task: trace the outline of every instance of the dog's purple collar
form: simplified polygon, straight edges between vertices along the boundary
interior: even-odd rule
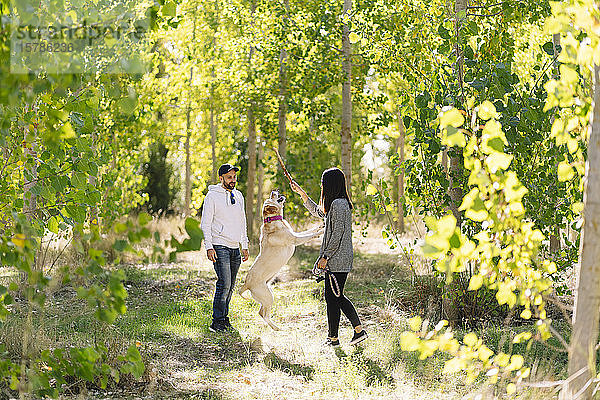
[[[280,215],[276,215],[278,216],[273,216],[267,217],[264,219],[264,223],[268,223],[273,221],[282,220],[283,220],[283,217]]]

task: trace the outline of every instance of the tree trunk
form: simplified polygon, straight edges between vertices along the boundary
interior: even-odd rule
[[[571,338],[569,352],[569,365],[568,372],[570,377],[578,375],[563,388],[562,399],[572,399],[577,392],[582,392],[580,399],[591,399],[594,386],[589,382],[596,377],[595,367],[596,363],[596,345],[598,340],[600,301],[600,66],[595,64],[593,78],[593,112],[591,118],[591,129],[588,147],[588,158],[586,168],[584,199],[584,223],[581,235],[580,264],[577,276],[577,289],[575,297],[573,320],[573,332]]]
[[[185,191],[184,216],[190,216],[191,192],[191,163],[190,148],[191,128],[190,124],[191,104],[188,104],[186,115],[186,129],[185,152],[186,156],[185,163]],[[193,66],[190,69],[190,80],[191,82],[193,71]]]
[[[351,49],[349,37],[350,31],[349,23],[344,23],[342,34],[342,47],[343,59],[342,66],[345,79],[342,85],[342,108],[341,131],[341,158],[342,170],[346,176],[346,180],[348,195],[352,197],[351,189],[352,187],[352,134],[351,130],[352,110],[351,87]],[[343,14],[348,15],[352,7],[352,0],[344,0]]]
[[[97,229],[99,225],[98,217],[99,219],[98,208],[98,203],[90,206],[90,214],[89,219],[91,228]],[[95,130],[94,130],[91,135],[92,140],[91,147],[92,152],[94,157],[96,157],[97,141],[97,134]],[[97,182],[97,177],[95,176],[89,175],[88,179],[88,183],[91,185],[96,186]]]
[[[263,196],[264,174],[263,157],[264,159],[264,144],[262,138],[259,137],[257,141],[258,143],[258,149],[257,178],[257,190],[256,205],[255,222],[257,227],[261,225],[262,221],[262,208]]]
[[[254,196],[256,173],[256,129],[254,113],[251,105],[247,112],[248,124],[248,165],[247,182],[246,205],[246,215],[248,232],[248,236],[251,240],[253,237],[254,211]]]
[[[453,149],[449,154],[450,158],[449,175],[449,195],[451,200],[450,205],[450,210],[457,220],[459,225],[462,218],[462,216],[458,209],[462,201],[463,195],[461,185],[461,178],[463,174],[463,163],[462,152],[457,149]],[[463,104],[465,99],[463,85],[464,66],[463,51],[460,42],[460,27],[466,18],[467,4],[467,0],[456,0],[455,5],[455,26],[456,42],[455,46],[456,64],[456,75],[460,90],[459,97],[461,105]]]
[[[210,115],[209,122],[210,120],[211,148],[212,169],[211,174],[211,182],[217,182],[218,180],[217,176],[219,167],[218,162],[216,155],[216,153],[217,125],[216,127],[214,112],[214,105],[211,99],[210,111]]]
[[[282,47],[280,54],[279,82],[280,86],[279,91],[278,125],[278,149],[279,153],[284,160],[286,159],[286,149],[287,145],[286,130],[287,104],[287,65],[288,55],[286,49]],[[286,12],[286,17],[283,23],[285,23],[289,14],[289,4],[288,0],[284,0],[284,5]],[[285,47],[285,44],[281,45]]]
[[[558,80],[559,78],[559,64],[557,60],[559,53],[558,48],[560,45],[560,33],[555,33],[552,37],[554,56],[553,79]],[[560,249],[560,229],[558,225],[556,225],[553,232],[549,236],[549,249],[551,254],[556,254]],[[555,119],[555,113],[553,113],[551,117],[550,125],[552,125]],[[558,161],[556,161],[556,170],[558,167]]]
[[[247,187],[246,200],[246,215],[248,234],[249,239],[253,240],[254,203],[254,197],[256,174],[256,126],[254,112],[255,103],[253,99],[250,99],[247,110],[248,130],[248,147],[247,151],[248,157]],[[255,48],[251,43],[250,45],[248,63],[248,75],[252,81],[253,79],[252,59]],[[255,0],[251,2],[251,24],[255,24],[253,19],[256,8]]]
[[[216,51],[213,55],[211,69],[211,77],[210,96],[209,100],[210,104],[209,118],[210,130],[211,156],[212,165],[211,178],[211,182],[218,182],[218,172],[219,164],[217,158],[216,151],[218,120],[219,111],[215,104],[215,88],[216,84],[215,61],[217,54]],[[214,27],[212,49],[218,49],[217,44],[218,24]],[[215,3],[217,17],[219,14],[219,3],[217,0]],[[216,117],[217,121],[214,121]]]
[[[311,115],[309,119],[309,132],[308,139],[309,143],[308,148],[308,160],[313,160],[313,137],[316,137],[315,124],[313,115]],[[310,171],[312,174],[312,165]]]
[[[189,217],[191,206],[191,158],[190,151],[191,129],[191,109],[192,103],[191,99],[192,95],[193,73],[193,65],[190,66],[188,98],[188,105],[186,113],[186,131],[185,152],[186,156],[185,165],[185,194],[184,215]],[[196,23],[197,13],[194,13],[192,43],[195,43],[196,31]]]
[[[37,206],[37,197],[31,190],[37,179],[37,128],[32,124],[30,124],[31,129],[25,127],[24,139],[25,143],[25,150],[24,152],[27,158],[32,157],[32,162],[26,174],[24,174],[23,189],[23,212],[30,224],[35,217]],[[36,253],[32,265],[32,269],[36,271],[38,270],[38,256]],[[20,272],[19,277],[22,283],[28,279],[28,274],[25,272]],[[36,106],[31,106],[32,110],[36,110]]]
[[[398,231],[403,232],[405,231],[404,213],[403,205],[404,203],[404,168],[402,167],[401,173],[397,175],[397,206],[398,214],[397,227]],[[399,156],[399,163],[401,164],[404,160],[405,131],[405,129],[400,111],[397,112],[399,136],[396,140],[396,152]]]
[[[448,170],[448,154],[447,150],[443,150],[441,157],[441,162],[444,173],[446,177],[446,179],[449,179]]]
[[[448,192],[450,199],[449,209],[457,220],[457,225],[460,226],[462,218],[462,213],[458,210],[462,201],[463,193],[462,194],[461,182],[463,174],[463,160],[461,148],[448,148],[449,164],[448,172],[449,180]],[[455,0],[455,54],[456,58],[455,71],[459,89],[458,98],[459,107],[463,107],[465,99],[464,90],[464,66],[463,51],[461,45],[460,28],[466,19],[467,4],[467,0]],[[451,326],[455,326],[459,323],[460,317],[458,303],[460,297],[452,295],[452,291],[456,291],[456,282],[444,285],[442,303],[442,309],[443,317],[448,321]],[[444,154],[442,154],[442,163],[444,163]]]
[[[34,185],[37,178],[37,160],[36,128],[33,128],[33,130],[25,134],[25,154],[27,158],[31,157],[33,161],[27,172],[30,179],[26,176],[24,176],[23,211],[29,222],[34,219],[35,211],[37,207],[37,196],[30,190]],[[26,132],[28,129],[26,126]]]

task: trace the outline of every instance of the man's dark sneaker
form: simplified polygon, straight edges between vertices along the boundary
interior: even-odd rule
[[[222,324],[218,322],[214,321],[213,321],[209,327],[209,331],[212,332],[224,332],[226,331],[226,327]]]
[[[224,322],[223,320],[222,325],[226,330],[231,331],[235,331],[235,329],[230,322],[230,321],[228,317],[225,317]]]
[[[325,346],[335,347],[334,348],[341,346],[340,345],[339,339],[333,340],[331,338],[327,338],[326,343],[325,341]]]
[[[366,339],[368,336],[365,330],[361,330],[361,331],[357,333],[355,332],[351,341],[350,342],[351,345],[354,345]]]

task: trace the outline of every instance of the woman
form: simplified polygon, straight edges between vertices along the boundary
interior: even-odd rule
[[[335,347],[340,346],[338,334],[341,312],[345,314],[354,328],[354,334],[350,344],[356,344],[367,338],[367,334],[362,328],[357,312],[351,301],[344,295],[343,290],[348,274],[352,268],[353,259],[352,236],[352,205],[347,193],[344,173],[339,168],[330,168],[323,172],[321,182],[321,194],[320,203],[322,208],[314,202],[296,182],[291,183],[292,190],[301,196],[305,206],[312,215],[318,218],[325,218],[325,231],[319,257],[316,266],[320,269],[325,271],[325,294],[329,332],[326,344]]]

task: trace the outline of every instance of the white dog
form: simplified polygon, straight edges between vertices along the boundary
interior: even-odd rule
[[[239,292],[242,297],[247,298],[242,294],[249,290],[254,300],[261,304],[259,315],[275,330],[281,330],[270,319],[270,313],[273,302],[273,296],[268,283],[293,255],[296,245],[302,244],[323,233],[323,227],[319,227],[299,233],[294,232],[288,222],[283,219],[283,206],[286,198],[276,191],[272,191],[270,196],[263,204],[263,224],[261,228],[260,243],[260,252],[251,267]]]

